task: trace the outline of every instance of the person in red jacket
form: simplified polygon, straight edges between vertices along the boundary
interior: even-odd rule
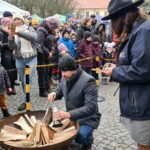
[[[78,44],[79,46],[78,51],[79,59],[83,59],[86,58],[91,57],[91,58],[87,60],[81,61],[79,63],[81,66],[87,73],[92,74],[92,71],[91,70],[93,66],[93,57],[92,59],[93,55],[93,52],[91,43],[92,41],[92,36],[91,32],[86,31],[84,34],[84,39],[81,40]]]

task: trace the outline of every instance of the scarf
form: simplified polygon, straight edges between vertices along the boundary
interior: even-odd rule
[[[22,38],[17,35],[15,35],[15,39],[16,43],[20,43],[20,51],[23,58],[29,58],[33,56],[34,54],[34,52],[30,41],[25,40],[27,39]],[[31,31],[28,30],[28,26],[26,25],[22,25],[24,26],[16,27],[16,32],[25,32],[29,33]]]

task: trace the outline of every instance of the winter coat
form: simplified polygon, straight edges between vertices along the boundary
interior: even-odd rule
[[[67,81],[62,77],[61,81],[56,90],[57,99],[64,97],[67,111],[70,112],[71,116],[71,120],[76,120],[78,121],[80,125],[89,125],[93,127],[93,128],[97,128],[100,122],[100,119],[101,115],[99,112],[97,102],[97,96],[98,98],[97,91],[98,93],[97,88],[95,81],[95,79],[84,71],[79,67],[76,74],[73,77],[70,81]]]
[[[15,63],[15,59],[13,55],[13,51],[9,48],[8,41],[8,32],[7,34],[4,30],[0,29],[0,36],[1,50],[0,49],[1,53],[1,63],[3,67],[7,70],[14,69],[16,68]],[[8,73],[10,80],[15,80],[17,77],[17,72],[15,71],[10,71],[12,72],[8,72]]]
[[[103,59],[102,63],[103,65],[107,63],[114,63],[114,58],[115,54],[114,51],[110,52],[107,51],[105,47],[104,50],[102,54],[102,61]]]
[[[77,29],[76,34],[77,32],[77,38],[76,36],[77,40],[78,41],[82,40],[84,36],[84,32],[88,31],[91,32],[92,32],[92,29],[89,27],[87,27],[83,25],[82,25]]]
[[[107,36],[105,31],[102,31],[101,34],[98,30],[100,26],[101,25],[103,24],[98,22],[96,25],[95,29],[93,33],[94,35],[98,35],[100,39],[100,44],[105,44],[103,43],[107,40]]]
[[[6,71],[3,66],[0,65],[0,95],[4,94],[6,92],[8,88],[11,88],[11,86],[8,75]]]
[[[97,65],[97,63],[95,59],[97,57],[94,57],[93,61],[93,65],[94,69],[95,67],[101,67],[102,63],[102,59],[101,61],[102,57],[102,50],[99,44],[92,43],[92,47],[93,55],[95,56],[99,56],[99,59],[98,66]]]
[[[34,31],[33,27],[29,27],[23,31],[20,31],[19,34],[18,34],[16,39],[14,38],[9,38],[9,45],[10,49],[14,50],[14,57],[17,59],[23,59],[35,57],[37,56],[37,51],[34,45],[34,43],[37,38],[37,36],[35,30]],[[33,51],[31,54],[30,52],[26,54],[23,57],[23,54],[21,52],[21,38],[26,40],[27,42],[28,40],[29,45],[31,42],[31,47],[33,50]]]
[[[77,52],[79,56],[80,59],[83,59],[89,57],[93,57],[94,56],[93,53],[92,44],[90,43],[91,44],[87,43],[88,42],[84,39],[82,39],[78,44],[78,52]],[[85,68],[92,68],[93,66],[93,58],[79,62],[82,67]]]
[[[69,52],[72,57],[75,57],[75,53],[73,41],[69,39],[63,38],[64,37],[60,38],[58,42],[62,43],[68,48]]]
[[[121,52],[119,56],[118,65],[113,71],[112,74],[113,79],[119,82],[120,84],[120,102],[121,116],[129,118],[135,120],[150,120],[150,44],[149,40],[150,34],[150,21],[146,21],[142,19],[139,19],[135,24],[130,35],[127,39],[122,45],[121,48]]]
[[[38,53],[38,57],[40,60],[40,61],[42,60],[47,62],[48,63],[50,61],[56,61],[54,60],[48,60],[49,53],[52,52],[54,57],[56,54],[54,43],[54,34],[52,33],[44,22],[42,22],[36,31],[38,37],[36,41],[38,43],[42,46],[41,47],[43,53],[41,54]]]

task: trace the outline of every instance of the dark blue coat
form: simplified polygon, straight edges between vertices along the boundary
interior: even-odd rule
[[[120,54],[119,58],[118,65],[113,71],[112,76],[116,81],[120,82],[120,102],[121,116],[129,118],[135,120],[146,120],[150,119],[150,21],[146,21],[142,19],[140,19],[133,28],[132,32],[129,37],[125,42],[124,46]]]

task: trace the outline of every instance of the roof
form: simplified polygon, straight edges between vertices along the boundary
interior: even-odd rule
[[[11,4],[6,2],[2,0],[0,0],[0,15],[2,15],[4,11],[9,11],[14,14],[16,13],[19,14],[25,15],[29,15],[31,14],[27,11],[21,9],[13,5],[11,5]]]
[[[75,8],[80,9],[107,9],[108,5],[110,1],[111,0],[76,0],[77,3],[77,7]]]

